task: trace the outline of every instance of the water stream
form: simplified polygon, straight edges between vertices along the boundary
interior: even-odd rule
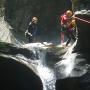
[[[61,77],[59,79],[65,78],[70,76],[72,72],[75,65],[75,59],[77,55],[76,53],[72,53],[73,49],[75,46],[77,42],[77,39],[76,42],[71,46],[63,57],[61,61],[58,63],[57,62],[57,67],[59,64],[59,67],[57,69],[58,72],[56,76],[55,67],[49,67],[46,62],[46,53],[48,52],[49,48],[44,45],[40,43],[33,43],[24,45],[24,48],[27,48],[33,51],[34,55],[34,59],[33,62],[38,64],[35,65],[35,66],[42,81],[43,85],[43,90],[55,90],[55,85],[57,76]]]
[[[34,43],[30,44],[24,45],[24,47],[29,49],[33,51],[34,55],[34,59],[33,62],[38,64],[35,65],[35,66],[42,81],[43,85],[43,90],[55,90],[55,86],[56,78],[54,71],[54,69],[50,67],[47,66],[46,61],[46,57],[45,59],[46,55],[46,54],[48,50],[49,49],[42,44],[40,43]]]

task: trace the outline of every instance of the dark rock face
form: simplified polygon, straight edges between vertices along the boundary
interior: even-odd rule
[[[89,88],[90,84],[90,79],[89,75],[90,77],[90,72],[87,72],[86,74],[80,77],[66,78],[61,80],[57,80],[56,85],[56,90],[90,90],[90,86]]]
[[[76,12],[76,10],[81,10],[85,9],[90,10],[90,1],[88,0],[82,0],[84,1],[80,0],[72,0],[73,4],[73,8]]]
[[[6,58],[0,56],[0,88],[3,90],[7,90],[5,89],[12,90],[43,90],[42,83],[39,77],[36,75],[35,74],[31,69],[20,63],[12,59]]]
[[[57,79],[56,86],[56,90],[80,90],[78,84],[79,86],[77,78],[66,78],[68,79],[58,80]]]
[[[57,28],[57,25],[59,25],[59,15],[65,12],[65,10],[70,9],[71,9],[71,1],[69,0],[62,0],[64,1],[59,0],[55,1],[57,0],[48,0],[50,1],[46,0],[13,0],[15,1],[10,0],[6,0],[5,3],[5,17],[8,22],[10,22],[10,23],[14,28],[16,30],[26,30],[28,24],[31,19],[32,16],[37,16],[39,19],[39,21],[43,30],[44,32],[44,30],[47,31],[47,30],[50,31],[55,30],[53,29]]]
[[[90,27],[90,24],[79,20],[77,20],[78,32],[78,40],[77,47],[79,50],[78,49],[79,53],[81,51],[89,53],[88,52],[90,53],[90,29],[89,31]],[[81,15],[75,15],[78,17],[85,20],[90,21],[90,15],[87,15],[83,14]]]

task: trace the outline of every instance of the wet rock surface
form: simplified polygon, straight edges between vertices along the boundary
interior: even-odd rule
[[[6,89],[10,90],[14,89],[15,90],[38,90],[36,89],[40,90],[44,90],[43,89],[42,83],[39,77],[28,67],[22,63],[21,63],[17,61],[13,58],[9,58],[8,56],[8,58],[6,57],[0,56],[0,87],[2,90],[6,90]]]
[[[2,42],[0,42],[0,61],[1,73],[3,74],[0,74],[4,79],[1,79],[1,83],[2,82],[8,81],[6,83],[2,83],[1,86],[5,85],[4,84],[8,87],[7,88],[11,90],[12,88],[14,89],[16,88],[18,90],[20,89],[25,90],[23,89],[29,90],[27,89],[31,88],[34,90],[38,90],[35,88],[39,88],[39,90],[40,90],[47,88],[49,90],[53,90],[51,89],[55,90],[55,85],[56,77],[54,73],[54,69],[53,69],[54,64],[60,60],[59,55],[54,54],[56,53],[55,49],[54,52],[50,46],[47,46],[40,43],[33,43],[20,46],[17,46],[13,44]],[[40,82],[39,78],[40,79],[42,80]],[[36,83],[36,87],[35,85],[34,83]],[[22,84],[27,83],[24,85]],[[60,53],[61,52],[57,53],[60,54]],[[23,85],[22,87],[20,86]],[[38,77],[39,79],[37,79]],[[43,86],[42,84],[43,82]],[[11,83],[11,87],[10,85]],[[26,70],[27,69],[29,70]],[[43,74],[44,73],[46,74]],[[6,75],[3,75],[4,74]],[[25,78],[22,78],[23,77]],[[10,83],[7,83],[8,82]],[[30,85],[32,86],[29,86]]]

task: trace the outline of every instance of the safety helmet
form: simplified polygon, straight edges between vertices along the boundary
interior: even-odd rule
[[[69,18],[70,17],[72,16],[72,11],[68,10],[67,9],[66,14]]]

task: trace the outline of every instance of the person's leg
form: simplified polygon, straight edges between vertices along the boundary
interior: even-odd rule
[[[35,35],[33,35],[32,41],[35,43],[37,40],[37,36]]]
[[[74,43],[76,39],[74,34],[72,33],[71,34],[71,38],[73,39]]]
[[[68,39],[66,42],[66,46],[68,46],[69,42],[70,44],[71,38],[70,32],[66,32],[66,36]]]
[[[60,34],[61,38],[60,36],[61,44],[63,44],[64,43],[65,35],[66,28],[65,27],[61,27],[61,36]]]
[[[64,42],[64,32],[61,32],[61,44],[65,43]]]
[[[29,43],[32,43],[33,41],[33,39],[30,35],[28,38]]]

